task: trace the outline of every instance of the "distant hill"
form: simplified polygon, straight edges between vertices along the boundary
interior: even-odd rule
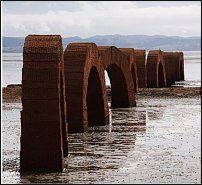
[[[152,36],[142,35],[116,35],[118,34],[114,35],[95,36],[83,39],[84,38],[76,37],[78,36],[74,37],[63,38],[63,44],[64,48],[71,42],[93,42],[100,46],[107,45],[113,45],[117,47],[125,47],[143,49],[149,50],[158,49],[169,51],[200,51],[201,49],[201,37],[188,37],[170,36],[156,35]],[[3,52],[22,52],[24,42],[24,38],[20,37],[3,37]]]

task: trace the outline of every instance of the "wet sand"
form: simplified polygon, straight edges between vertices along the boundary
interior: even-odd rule
[[[137,107],[114,109],[110,109],[111,121],[109,126],[90,127],[87,132],[78,134],[69,134],[69,156],[65,158],[65,168],[63,173],[43,173],[39,174],[35,173],[24,175],[20,175],[19,171],[20,135],[20,111],[22,108],[19,97],[15,99],[9,98],[4,100],[3,106],[2,117],[3,122],[2,129],[2,160],[3,166],[2,183],[177,183],[191,183],[201,183],[201,103],[200,88],[193,90],[186,90],[187,94],[181,90],[176,93],[165,94],[165,87],[164,92],[159,89],[154,91],[147,89],[140,90],[137,96]],[[156,95],[158,90],[161,95]]]
[[[13,102],[18,103],[16,102],[20,103],[21,101],[21,92],[22,94],[21,88],[21,84],[14,84],[12,85],[8,85],[7,87],[3,87],[2,91],[3,103],[6,102],[15,103]]]
[[[201,95],[201,87],[192,87],[174,86],[176,87],[164,88],[139,88],[138,90],[137,97],[141,97],[143,98],[148,96],[149,97],[165,97],[163,98],[172,97],[191,97]],[[10,85],[7,85],[9,86],[3,88],[3,102],[18,103],[22,102],[21,101],[21,92],[22,94],[21,88],[21,84],[14,84]],[[109,97],[111,92],[111,91],[109,87],[107,87],[107,93]]]

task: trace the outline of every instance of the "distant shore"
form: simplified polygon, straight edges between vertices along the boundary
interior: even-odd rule
[[[178,86],[180,87],[159,88],[140,88],[138,89],[138,93],[136,94],[137,98],[153,98],[151,97],[160,98],[165,97],[175,98],[179,97],[180,98],[193,97],[202,95],[201,94],[201,87],[184,87]],[[22,94],[21,88],[21,84],[12,84],[5,87],[3,87],[3,103],[20,103],[21,101],[21,92]],[[111,91],[109,87],[108,86],[107,89],[107,93],[109,97],[111,93]]]

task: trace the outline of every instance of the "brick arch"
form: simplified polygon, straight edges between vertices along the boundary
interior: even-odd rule
[[[164,75],[163,66],[162,62],[159,62],[158,69],[157,68],[158,78],[157,76],[158,82],[158,87],[160,88],[161,87],[165,87],[164,79]]]
[[[69,132],[83,132],[90,126],[96,125],[100,125],[109,124],[109,109],[108,105],[104,74],[104,70],[102,65],[98,59],[98,51],[97,46],[93,43],[70,43],[66,48],[64,53],[65,69],[65,84],[67,91],[66,90],[67,108],[67,119],[69,127],[68,128]],[[92,101],[97,101],[96,107],[93,107]],[[94,113],[92,114],[88,114],[90,109]],[[100,116],[96,118],[93,114],[98,116]],[[89,84],[93,86],[89,88]],[[104,111],[104,115],[100,113]],[[99,95],[102,97],[97,97]],[[87,108],[89,104],[89,109]]]
[[[165,66],[163,58],[163,55],[161,50],[151,50],[153,51],[149,51],[147,59],[146,70],[147,68],[147,87],[165,87],[166,85],[166,73]]]
[[[184,80],[185,79],[184,76],[184,56],[183,52],[179,52],[179,56],[180,68],[180,80]]]
[[[146,51],[141,49],[134,49],[135,53],[135,59],[137,67],[138,84],[138,87],[141,88],[145,88],[147,85],[147,79],[146,64]]]
[[[166,73],[167,85],[170,86],[176,83],[175,82],[175,81],[184,80],[184,62],[183,53],[181,52],[163,52],[163,58],[165,65],[166,69]]]
[[[98,47],[99,53],[99,60],[103,65],[104,70],[106,70],[110,79],[111,85],[111,90],[112,98],[111,107],[129,107],[136,106],[135,95],[134,85],[132,75],[130,69],[130,63],[126,55],[117,48],[113,46],[100,46]]]
[[[22,88],[22,105],[23,109],[21,113],[21,140],[20,163],[20,172],[35,171],[62,171],[64,164],[63,158],[68,155],[68,145],[66,115],[65,89],[64,80],[64,64],[63,55],[62,40],[60,35],[28,35],[25,39],[23,50]]]
[[[135,52],[133,48],[118,48],[125,54],[126,54],[127,57],[130,62],[130,70],[132,75],[134,86],[135,92],[138,92],[138,80],[137,71],[137,67],[135,55]]]

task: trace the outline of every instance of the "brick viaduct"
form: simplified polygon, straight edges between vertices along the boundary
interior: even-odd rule
[[[64,166],[64,159],[68,154],[68,133],[85,132],[89,126],[109,125],[109,110],[104,72],[106,70],[109,76],[111,84],[111,97],[112,95],[111,107],[131,107],[136,106],[135,92],[138,92],[138,87],[163,87],[172,85],[176,80],[184,80],[184,61],[182,52],[163,52],[159,50],[149,51],[147,59],[145,50],[135,50],[132,48],[117,48],[113,46],[97,46],[93,43],[70,43],[63,53],[62,38],[58,35],[30,35],[26,37],[23,52],[22,87],[22,103],[23,109],[21,112],[21,136],[20,169],[21,172],[34,171],[62,171]]]

